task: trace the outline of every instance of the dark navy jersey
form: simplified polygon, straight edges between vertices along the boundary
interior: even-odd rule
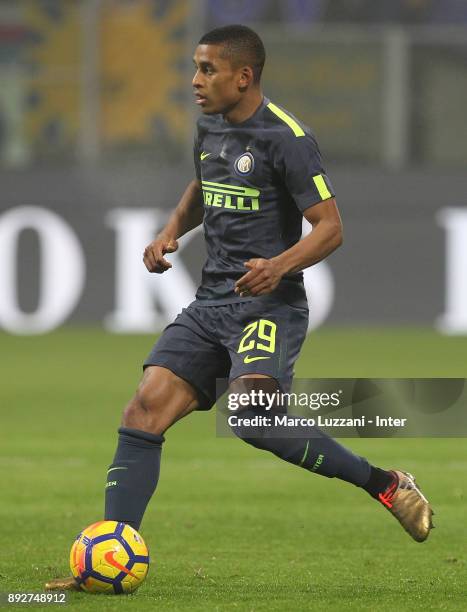
[[[248,271],[243,264],[251,258],[273,258],[300,241],[302,226],[302,214],[306,209],[335,195],[332,186],[323,169],[318,145],[309,128],[292,115],[265,98],[252,117],[239,124],[232,124],[225,121],[221,115],[202,115],[198,120],[194,148],[194,158],[197,178],[201,181],[204,201],[204,229],[207,251],[207,260],[203,268],[202,281],[195,297],[206,304],[222,304],[256,298],[241,298],[234,293],[235,282]],[[289,303],[305,300],[302,272],[284,276],[274,294],[284,297]]]

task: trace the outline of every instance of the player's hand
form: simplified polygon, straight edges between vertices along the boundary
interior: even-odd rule
[[[144,263],[148,271],[154,273],[163,273],[172,267],[172,264],[164,258],[164,254],[175,252],[178,248],[178,242],[174,239],[166,238],[160,235],[145,248],[143,258]]]
[[[249,271],[236,282],[235,288],[235,292],[242,297],[251,296],[257,296],[269,294],[277,287],[282,277],[282,272],[280,271],[276,262],[272,260],[260,258],[252,258],[244,264]]]

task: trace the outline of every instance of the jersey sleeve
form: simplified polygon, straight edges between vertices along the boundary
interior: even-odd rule
[[[333,187],[322,166],[321,155],[316,141],[312,135],[308,133],[298,137],[291,133],[282,137],[273,149],[273,166],[301,212],[313,205],[335,196]]]
[[[198,132],[196,131],[194,138],[193,152],[194,160],[195,173],[196,177],[200,182],[201,180],[201,175],[200,154],[198,136]]]

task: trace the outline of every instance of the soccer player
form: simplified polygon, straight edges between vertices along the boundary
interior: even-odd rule
[[[139,529],[145,510],[157,486],[164,434],[175,421],[198,409],[210,409],[216,401],[216,379],[228,379],[233,386],[249,382],[269,390],[272,383],[285,392],[290,388],[294,367],[307,331],[308,310],[301,271],[324,259],[342,243],[342,227],[332,185],[324,170],[316,140],[307,126],[263,95],[259,81],[265,60],[264,44],[255,32],[242,25],[230,25],[213,30],[201,38],[194,54],[195,72],[193,82],[195,101],[201,111],[194,146],[195,177],[187,187],[163,231],[144,251],[144,263],[149,272],[163,274],[172,266],[166,255],[177,250],[179,238],[202,223],[208,253],[196,299],[166,328],[146,360],[140,386],[124,411],[114,460],[107,473],[105,519],[121,521]],[[387,508],[416,541],[425,541],[432,526],[432,509],[410,474],[396,470],[386,471],[368,463],[319,430],[292,437],[269,435],[260,429],[254,436],[244,427],[234,432],[247,442],[304,469],[330,478],[336,477],[362,488]],[[48,582],[47,588],[74,588],[73,579]],[[312,224],[312,232],[301,240],[302,215]]]

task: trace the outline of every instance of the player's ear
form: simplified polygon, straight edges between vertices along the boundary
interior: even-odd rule
[[[248,66],[245,66],[240,69],[239,73],[239,77],[238,86],[240,91],[245,91],[252,82],[253,82],[254,76],[252,68]]]

